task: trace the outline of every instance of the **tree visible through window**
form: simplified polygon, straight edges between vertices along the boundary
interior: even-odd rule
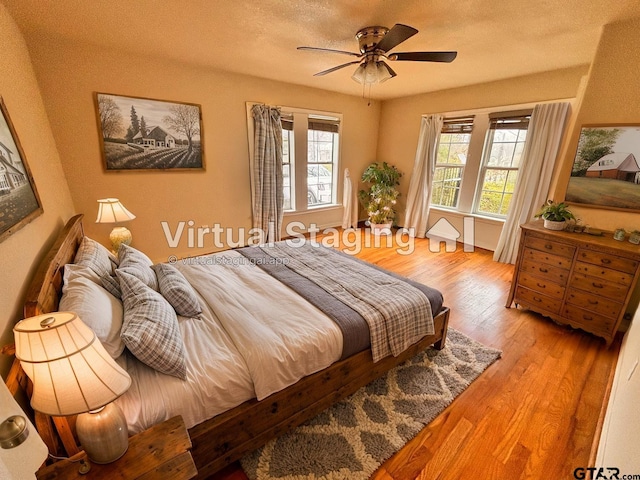
[[[531,111],[519,111],[502,113],[490,114],[490,126],[485,144],[483,160],[479,179],[480,183],[475,212],[479,213],[500,216],[506,216],[514,191],[526,138]]]

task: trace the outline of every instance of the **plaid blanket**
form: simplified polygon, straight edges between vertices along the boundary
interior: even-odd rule
[[[359,313],[366,321],[369,326],[373,358],[375,362],[389,355],[397,356],[408,347],[423,337],[434,333],[433,317],[430,304],[427,298],[421,291],[404,281],[331,249],[306,243],[300,245],[292,246],[283,241],[267,246],[259,247],[263,252],[284,264],[298,274],[310,280],[324,290]]]

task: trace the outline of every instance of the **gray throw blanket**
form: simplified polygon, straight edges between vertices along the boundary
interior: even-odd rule
[[[246,256],[257,257],[266,254],[296,273],[306,278],[341,302],[357,312],[365,319],[369,327],[373,360],[377,361],[389,355],[397,356],[408,347],[423,337],[434,333],[432,309],[428,299],[421,291],[404,281],[331,249],[306,243],[302,245],[290,246],[285,241],[263,247],[250,247],[238,250]]]

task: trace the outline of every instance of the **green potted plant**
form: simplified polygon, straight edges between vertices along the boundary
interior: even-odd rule
[[[575,220],[575,216],[568,210],[568,206],[564,202],[556,203],[549,199],[542,207],[540,211],[535,216],[535,218],[543,218],[544,222],[544,227],[551,230],[563,230],[565,226],[565,222],[572,219]]]
[[[363,173],[361,179],[364,182],[369,184],[369,188],[360,190],[358,194],[360,200],[367,211],[369,223],[374,234],[390,233],[396,215],[395,208],[399,194],[397,187],[400,183],[399,180],[402,175],[395,166],[390,165],[385,162],[380,163],[376,162],[368,166]]]

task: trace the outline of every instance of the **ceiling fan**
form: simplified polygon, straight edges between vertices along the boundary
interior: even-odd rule
[[[396,24],[390,29],[380,26],[366,27],[357,32],[356,37],[359,43],[360,53],[325,48],[302,46],[297,50],[306,50],[337,53],[356,57],[359,59],[342,64],[317,73],[313,76],[321,76],[355,64],[359,65],[352,77],[356,81],[365,85],[367,84],[380,83],[396,76],[396,72],[383,60],[399,61],[444,62],[451,63],[457,56],[457,51],[425,52],[408,52],[388,53],[395,47],[417,33],[418,29],[402,24]]]

